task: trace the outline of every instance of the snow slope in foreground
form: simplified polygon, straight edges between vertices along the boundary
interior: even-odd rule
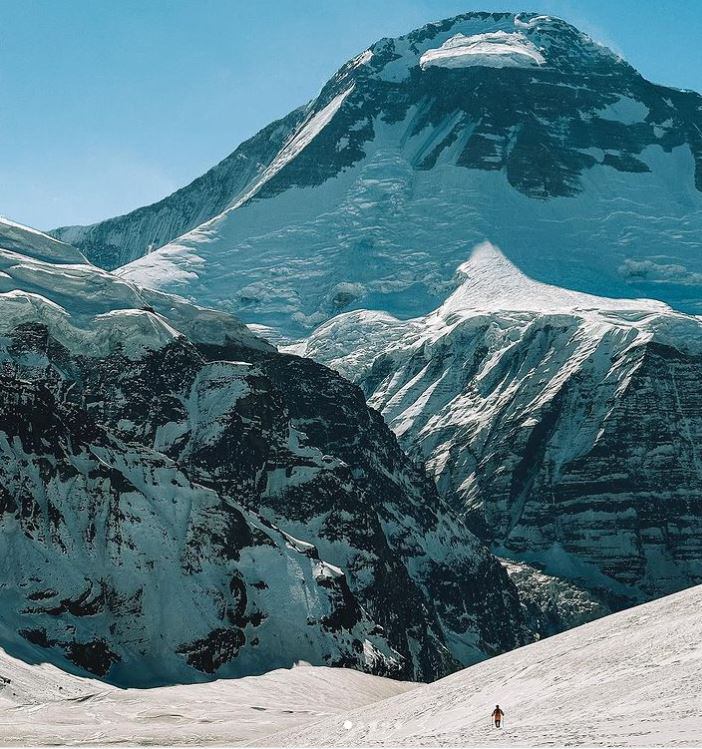
[[[272,746],[439,746],[547,746],[699,746],[702,735],[702,701],[699,688],[702,663],[702,585],[597,621],[487,661],[420,688],[309,726],[269,737]],[[497,701],[506,713],[504,730],[492,729],[489,717]]]
[[[214,744],[221,745],[248,744],[269,734],[323,718],[415,688],[415,684],[370,676],[353,670],[305,666],[276,670],[261,676],[199,684],[141,690],[135,689],[122,690],[94,680],[72,676],[50,665],[29,665],[0,651],[0,745],[93,744],[123,743],[131,745]]]

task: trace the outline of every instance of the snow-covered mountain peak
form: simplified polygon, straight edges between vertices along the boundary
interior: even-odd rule
[[[700,381],[702,374],[702,320],[648,299],[611,299],[565,289],[528,278],[492,244],[482,243],[459,268],[459,286],[435,312],[407,320],[382,312],[350,311],[322,325],[294,351],[334,368],[362,386],[370,404],[380,411],[409,453],[425,462],[441,490],[499,556],[526,561],[586,589],[614,607],[702,581],[702,546],[699,542],[697,493],[702,481],[699,447],[702,431]],[[561,603],[549,610],[527,576],[520,585],[540,621],[561,622]],[[648,529],[664,524],[681,531],[663,535]]]
[[[455,68],[476,66],[493,67],[521,67],[546,66],[565,72],[572,73],[605,65],[627,65],[614,53],[560,18],[533,13],[494,13],[472,12],[429,24],[397,39],[382,39],[369,49],[374,59],[366,58],[365,62],[384,80],[398,82],[408,77],[412,68],[418,65],[422,70],[432,66]]]
[[[456,315],[462,312],[473,314],[477,311],[493,312],[510,311],[525,311],[545,313],[570,312],[581,312],[606,313],[610,311],[671,312],[671,308],[663,302],[649,299],[626,299],[601,297],[540,282],[529,278],[494,245],[486,241],[474,247],[469,259],[458,267],[456,274],[460,284],[433,316],[442,320],[455,319]]]
[[[398,38],[380,40],[339,68],[314,101],[269,126],[200,179],[157,204],[94,226],[59,229],[57,235],[76,245],[96,262],[143,286],[180,294],[205,306],[232,311],[248,323],[267,327],[282,339],[300,338],[341,312],[370,307],[401,318],[422,317],[438,307],[455,288],[454,268],[466,259],[466,250],[487,238],[531,279],[604,297],[657,298],[686,313],[702,311],[700,235],[702,221],[702,101],[697,94],[652,85],[615,54],[562,20],[537,14],[471,13],[428,25]]]
[[[625,347],[653,342],[670,346],[694,356],[702,355],[702,318],[677,312],[664,303],[653,299],[627,299],[598,296],[541,282],[527,276],[494,244],[484,241],[473,248],[468,259],[459,265],[454,274],[455,290],[436,309],[425,315],[404,319],[381,310],[356,310],[340,314],[321,325],[307,338],[283,347],[284,351],[312,358],[336,369],[352,380],[361,381],[376,357],[403,357],[418,350],[428,357],[435,346],[440,349],[455,338],[460,350],[465,335],[472,337],[482,330],[490,330],[492,344],[508,347],[534,331],[556,326],[583,340],[599,341],[603,336],[613,336]],[[561,366],[568,367],[568,362],[564,359]]]

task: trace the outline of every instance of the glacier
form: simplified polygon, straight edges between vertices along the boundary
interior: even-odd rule
[[[29,664],[10,656],[0,648],[0,745],[89,745],[115,743],[134,745],[215,745],[250,744],[272,733],[317,720],[415,688],[417,684],[368,675],[351,669],[337,669],[300,663],[289,669],[276,669],[264,675],[220,680],[206,684],[169,686],[146,689],[121,689],[97,680],[73,675],[48,664]]]
[[[261,741],[266,746],[615,746],[620,747],[697,746],[702,728],[696,686],[702,649],[699,642],[699,607],[702,602],[702,589],[698,587],[591,623],[480,664],[431,684],[307,725],[281,731]],[[505,712],[504,730],[493,729],[489,716],[497,702]]]

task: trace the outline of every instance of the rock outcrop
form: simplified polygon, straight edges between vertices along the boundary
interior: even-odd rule
[[[432,481],[405,455],[378,413],[367,407],[361,390],[322,365],[278,352],[231,317],[140,288],[82,261],[74,249],[22,227],[0,223],[0,255],[0,536],[4,553],[0,578],[0,637],[5,648],[27,660],[47,660],[124,685],[146,685],[259,673],[300,660],[428,681],[464,665],[530,640],[515,588],[500,564],[440,499]]]
[[[531,563],[596,595],[604,606],[617,607],[663,595],[702,582],[702,324],[698,318],[679,314],[657,301],[604,299],[551,287],[526,278],[494,248],[484,244],[459,271],[461,285],[442,307],[424,318],[402,321],[383,313],[351,312],[329,322],[295,350],[332,366],[362,385],[371,405],[379,409],[411,455],[426,462],[440,490],[471,528],[501,556]]]

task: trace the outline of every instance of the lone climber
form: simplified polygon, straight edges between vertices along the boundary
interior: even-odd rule
[[[498,703],[492,713],[492,717],[494,720],[494,724],[496,728],[500,728],[502,720],[504,713]]]

